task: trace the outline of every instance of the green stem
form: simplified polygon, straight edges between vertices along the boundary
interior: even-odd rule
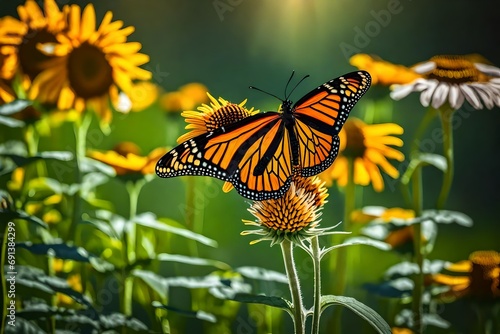
[[[305,334],[305,321],[302,297],[301,292],[300,284],[295,265],[293,257],[293,244],[289,240],[285,239],[281,244],[282,253],[286,272],[289,282],[290,291],[292,299],[292,307],[294,327],[294,334]]]
[[[442,127],[443,135],[443,152],[446,159],[447,164],[447,168],[445,173],[441,190],[438,198],[437,205],[437,209],[443,209],[447,199],[450,191],[453,178],[454,171],[453,152],[453,138],[452,119],[454,110],[446,106],[441,109],[439,109]]]
[[[196,177],[187,177],[186,198],[185,223],[188,230],[199,233],[200,231],[195,231],[195,225],[197,211],[196,202],[196,193],[195,195],[196,187]],[[198,250],[196,241],[192,240],[189,242],[190,256],[198,256]]]
[[[420,123],[416,131],[411,145],[410,152],[410,157],[412,158],[416,156],[420,151],[420,147],[421,139],[431,122],[437,115],[437,110],[431,107],[430,106],[424,117]],[[412,201],[411,196],[407,187],[402,183],[400,183],[401,189],[402,194],[406,204],[410,206],[412,205]]]
[[[419,271],[414,277],[414,286],[412,302],[412,307],[415,327],[414,331],[418,334],[424,333],[422,324],[423,318],[423,308],[422,299],[424,284],[423,264],[425,255],[423,250],[422,227],[420,222],[412,225],[414,233],[413,239],[414,247],[414,262],[418,265]],[[416,217],[421,217],[423,208],[422,183],[422,171],[419,165],[415,170],[412,176],[413,208]]]
[[[420,123],[415,133],[412,143],[410,153],[411,151],[411,157],[412,157],[421,150],[419,146],[421,142],[421,139],[423,135],[429,126],[432,120],[436,117],[437,111],[437,110],[431,107],[429,107],[429,108],[424,116],[424,117]]]
[[[313,314],[311,334],[318,334],[319,330],[321,310],[321,271],[320,262],[321,260],[320,256],[320,252],[319,241],[318,236],[314,236],[311,240],[312,259],[313,263],[314,287],[314,297]]]
[[[80,123],[79,121],[74,123],[74,128],[76,144],[75,153],[75,183],[80,185],[82,181],[81,164],[86,155],[86,140],[87,134],[91,121],[91,116],[89,112],[85,112]],[[82,210],[81,191],[79,188],[73,196],[73,212],[71,224],[68,231],[68,236],[65,240],[72,240],[76,233],[76,230],[81,218]]]
[[[123,235],[122,244],[123,242],[124,264],[124,269],[122,275],[124,282],[124,286],[122,302],[122,312],[127,316],[131,316],[133,312],[132,308],[133,300],[133,289],[134,277],[130,276],[129,273],[136,261],[137,236],[136,225],[134,222],[134,218],[136,215],[139,195],[142,188],[146,182],[145,178],[135,181],[130,181],[126,183],[126,188],[129,194],[129,219],[127,220]]]
[[[354,162],[352,158],[348,158],[348,180],[344,190],[345,194],[344,205],[344,218],[343,222],[345,231],[351,231],[352,228],[351,223],[351,214],[354,210],[356,205],[356,188],[354,182]],[[336,280],[334,280],[333,293],[335,295],[343,295],[345,289],[347,276],[347,247],[341,247],[336,252],[335,264],[334,262],[331,267],[336,269],[331,270],[331,272],[335,272]],[[332,333],[341,333],[341,318],[343,307],[338,307],[334,309],[331,319],[329,322],[329,328],[333,329]],[[337,235],[340,239],[338,243],[342,243],[346,237],[345,235]]]

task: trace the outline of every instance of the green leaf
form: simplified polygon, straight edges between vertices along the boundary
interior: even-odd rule
[[[122,327],[126,327],[132,329],[141,333],[148,331],[148,327],[144,323],[137,319],[120,313],[114,313],[107,315],[100,315],[99,318],[100,327],[104,330],[108,330],[115,329]]]
[[[19,285],[39,290],[52,295],[58,292],[69,296],[74,300],[79,303],[93,309],[93,307],[88,297],[79,292],[72,289],[66,280],[58,277],[47,276],[41,269],[29,266],[16,265],[15,270],[17,272],[16,279],[16,285]],[[5,267],[8,276],[9,276],[7,267]]]
[[[80,167],[82,172],[85,173],[90,173],[94,172],[103,174],[112,177],[116,176],[116,172],[115,172],[114,168],[102,162],[93,159],[88,157],[86,157],[81,160],[81,164]]]
[[[243,266],[245,267],[240,267],[235,270],[245,277],[259,280],[272,281],[280,283],[289,284],[288,277],[284,274],[279,272],[266,269],[259,267]]]
[[[15,326],[6,325],[5,328],[5,334],[17,334],[21,333],[26,334],[45,334],[46,332],[44,331],[33,322],[27,320],[20,317],[15,319]],[[7,315],[7,317],[7,322],[9,319]],[[18,312],[20,311],[16,311],[16,313]]]
[[[418,265],[412,262],[405,261],[394,265],[387,269],[384,275],[387,279],[395,278],[400,277],[409,277],[419,272],[419,269]],[[437,274],[451,262],[440,260],[432,260],[424,259],[423,266],[423,274]]]
[[[18,167],[22,167],[30,164],[36,161],[43,159],[47,160],[48,159],[63,161],[69,161],[73,159],[73,155],[71,152],[63,151],[49,151],[41,152],[29,157],[25,155],[20,155],[15,153],[3,152],[3,149],[0,153],[0,157],[9,158],[16,166],[10,166],[7,168],[3,169],[0,175],[3,175],[9,173]]]
[[[261,304],[286,310],[291,310],[292,306],[290,302],[283,298],[275,296],[258,295],[246,293],[237,293],[233,295],[229,294],[225,295],[223,299],[234,300],[243,303]],[[219,296],[215,296],[219,298]]]
[[[447,171],[447,163],[445,157],[437,154],[419,152],[414,158],[412,158],[405,172],[401,178],[401,182],[406,185],[409,183],[412,176],[416,169],[421,167],[430,165],[435,167],[443,172]]]
[[[108,223],[98,219],[93,219],[89,217],[87,217],[87,218],[80,221],[80,224],[85,225],[91,225],[108,236],[109,237],[118,240],[120,239],[120,236]]]
[[[354,237],[349,239],[344,243],[329,247],[325,249],[321,250],[320,256],[321,258],[329,252],[336,249],[343,247],[357,245],[367,245],[375,247],[382,250],[389,250],[393,248],[387,243],[381,241],[360,236],[361,237]],[[375,235],[368,229],[366,232],[366,228],[362,230],[366,234],[373,237]],[[385,225],[381,231],[379,228],[377,232],[383,232],[383,229],[388,229]],[[385,238],[380,238],[383,239]]]
[[[152,306],[170,311],[172,311],[178,314],[180,314],[187,317],[194,318],[214,323],[216,323],[217,319],[216,318],[213,314],[202,311],[194,311],[184,310],[174,307],[166,305],[163,304],[158,301],[152,301]]]
[[[157,220],[156,216],[152,212],[147,212],[136,216],[133,219],[134,222],[140,225],[175,234],[182,236],[189,239],[194,240],[206,245],[213,247],[217,247],[217,242],[204,236],[186,229],[175,227],[168,224],[169,219],[164,219],[161,221]]]
[[[396,279],[379,283],[378,284],[368,283],[363,284],[363,287],[371,293],[382,297],[389,298],[402,298],[411,296],[414,287],[414,283],[412,279],[404,277]]]
[[[0,213],[2,216],[2,220],[3,220],[11,222],[15,220],[16,219],[20,219],[37,225],[46,229],[48,229],[48,225],[39,218],[35,216],[30,215],[24,211],[20,210],[13,211],[9,210],[9,208],[6,209],[0,208]]]
[[[437,314],[432,314],[426,313],[422,315],[422,326],[425,327],[430,325],[436,327],[445,329],[450,327],[450,323],[442,318]],[[395,316],[395,321],[396,325],[402,325],[410,327],[414,327],[414,320],[415,318],[412,310],[407,309],[403,309],[400,313]]]
[[[349,297],[329,295],[321,296],[321,313],[329,306],[334,305],[341,305],[349,309],[362,318],[368,322],[377,332],[382,333],[390,334],[392,333],[391,329],[384,319],[377,313],[369,307],[353,298]]]
[[[213,274],[201,277],[184,277],[180,276],[172,277],[162,277],[150,271],[142,270],[133,270],[132,275],[141,279],[164,298],[168,298],[168,292],[170,287],[181,287],[189,289],[193,289],[208,288],[211,293],[215,296],[223,299],[228,295],[234,295],[240,292],[250,292],[250,286],[244,283],[236,277],[229,279],[224,279],[217,275]]]
[[[13,128],[21,128],[25,126],[25,124],[23,121],[8,117],[0,116],[0,124],[2,124],[8,127]]]
[[[157,255],[156,259],[163,262],[175,262],[195,265],[204,266],[212,266],[218,268],[222,270],[230,270],[231,268],[229,265],[223,262],[215,260],[181,255],[177,254],[172,254],[162,253]]]
[[[157,293],[159,294],[162,299],[168,299],[169,290],[169,286],[165,278],[154,273],[150,271],[140,270],[133,270],[131,274],[136,277],[141,279],[148,285]]]
[[[465,214],[460,212],[455,211],[443,210],[425,210],[421,218],[423,221],[430,220],[436,223],[441,224],[446,224],[455,223],[462,226],[469,227],[473,227],[473,222],[471,218]]]
[[[99,258],[94,255],[90,254],[82,247],[71,246],[64,243],[42,244],[34,244],[29,241],[27,242],[22,242],[16,243],[16,248],[24,248],[34,254],[41,255],[46,255],[50,254],[55,257],[60,259],[77,261],[80,262],[89,262],[97,270],[101,272],[113,270],[114,269],[113,265],[104,260]]]
[[[23,111],[28,106],[32,105],[32,101],[26,100],[16,100],[14,101],[6,104],[0,105],[0,115],[7,116]]]
[[[105,183],[109,180],[108,176],[99,172],[93,172],[85,175],[82,179],[81,185],[81,189],[82,197],[86,199],[89,195],[96,187]]]

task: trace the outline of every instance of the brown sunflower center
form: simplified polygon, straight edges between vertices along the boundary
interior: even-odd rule
[[[365,143],[364,142],[365,138],[363,133],[360,127],[353,121],[349,121],[345,123],[343,128],[346,134],[346,145],[342,155],[349,157],[362,157],[366,149]]]
[[[140,155],[141,154],[140,149],[135,143],[129,142],[121,142],[114,147],[113,150],[114,151],[123,156],[127,156],[127,154],[131,153],[136,155]]]
[[[84,43],[70,53],[68,60],[68,75],[71,86],[74,90],[77,96],[87,99],[104,95],[109,89],[113,83],[112,68],[101,49],[88,43]]]
[[[497,286],[499,278],[500,253],[493,251],[476,251],[470,255],[470,260],[472,263],[471,282],[470,287],[471,291],[471,295],[481,298],[492,298],[490,297],[500,296],[500,288]]]
[[[22,42],[19,47],[19,58],[22,71],[32,79],[42,71],[45,69],[45,64],[51,57],[44,54],[38,50],[37,45],[40,43],[53,43],[57,42],[55,35],[44,29],[38,30],[32,30],[30,29],[24,37]]]
[[[461,56],[435,56],[430,59],[436,64],[436,68],[429,74],[429,78],[435,79],[446,82],[454,83],[475,82],[479,80],[480,76],[480,72],[471,61]]]
[[[216,129],[233,123],[243,119],[250,115],[247,110],[236,104],[228,104],[228,105],[221,107],[205,118],[205,122],[207,131],[212,131]]]

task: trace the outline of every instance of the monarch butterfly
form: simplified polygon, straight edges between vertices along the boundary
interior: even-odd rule
[[[156,175],[165,178],[186,175],[201,175],[213,177],[230,182],[241,196],[258,201],[283,196],[290,186],[293,176],[297,174],[306,177],[316,175],[329,167],[337,156],[340,144],[338,135],[352,108],[370,86],[371,80],[369,73],[362,71],[349,73],[325,83],[308,93],[294,104],[287,97],[282,103],[281,112],[268,112],[256,114],[185,141],[163,156],[156,164]]]

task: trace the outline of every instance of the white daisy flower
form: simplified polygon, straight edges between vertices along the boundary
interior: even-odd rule
[[[456,110],[462,106],[465,100],[477,110],[485,108],[492,109],[495,105],[500,107],[500,69],[494,66],[485,64],[478,61],[483,59],[475,55],[455,56],[451,55],[433,56],[429,61],[415,65],[412,70],[423,76],[408,84],[391,86],[392,91],[390,95],[395,100],[399,100],[407,96],[412,92],[421,92],[420,97],[421,104],[426,107],[431,106],[436,109],[448,102],[451,107]]]

